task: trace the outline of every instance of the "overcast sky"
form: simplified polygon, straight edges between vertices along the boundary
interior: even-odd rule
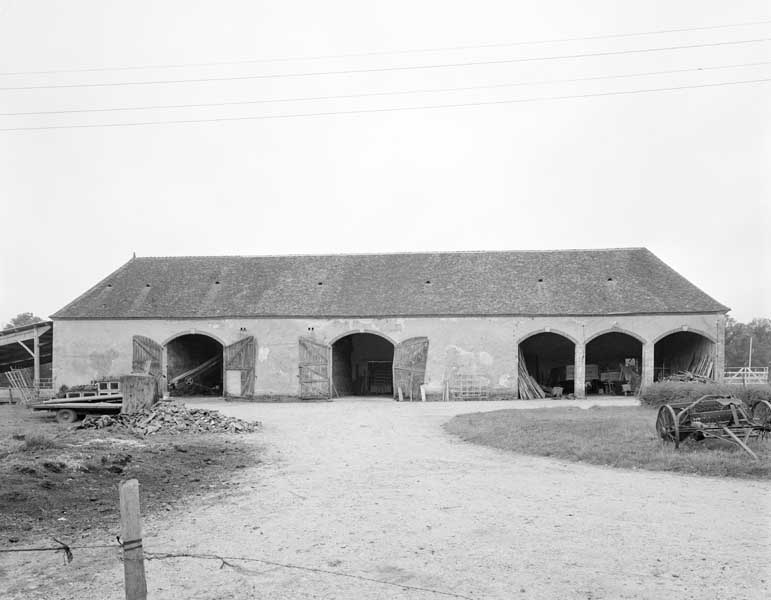
[[[757,22],[771,19],[768,1],[484,1],[351,0],[246,2],[0,0],[0,88],[0,99],[0,271],[0,325],[22,310],[48,316],[129,259],[138,256],[588,248],[645,246],[732,311],[740,321],[771,314],[771,85],[768,81],[644,93],[597,95],[616,92],[771,79],[771,65],[719,67],[771,61],[770,43],[771,24],[535,44],[512,43]],[[176,124],[7,131],[13,128],[214,119],[360,111],[470,103],[463,107]],[[53,88],[40,86],[256,76],[280,76],[200,82]],[[218,106],[11,116],[6,113],[201,104]],[[223,103],[424,90],[420,93],[244,104]],[[120,67],[216,62],[239,63],[175,68],[114,69]],[[496,61],[480,65],[382,70],[388,68]],[[290,74],[353,70],[368,72],[296,76]],[[676,70],[682,72],[609,79],[613,76]],[[314,60],[238,62],[300,57]],[[11,75],[7,73],[70,70],[77,71]],[[425,92],[462,86],[473,90]],[[585,96],[554,101],[533,98]],[[652,50],[687,45],[699,48]]]

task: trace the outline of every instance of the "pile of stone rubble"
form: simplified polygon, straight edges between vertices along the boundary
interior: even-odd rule
[[[79,428],[92,429],[114,428],[127,430],[138,435],[192,433],[246,433],[255,431],[260,427],[260,422],[252,422],[226,416],[215,410],[188,408],[182,403],[170,401],[162,401],[145,410],[130,414],[104,415],[89,415],[79,424]]]

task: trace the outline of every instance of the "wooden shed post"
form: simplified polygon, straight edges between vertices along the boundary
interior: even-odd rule
[[[33,385],[36,389],[40,387],[40,353],[39,334],[36,326],[33,331],[34,331],[34,344],[33,353],[34,367],[33,371],[34,375],[34,381]]]

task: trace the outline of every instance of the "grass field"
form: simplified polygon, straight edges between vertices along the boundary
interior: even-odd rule
[[[672,444],[664,445],[655,432],[656,409],[644,407],[605,407],[586,410],[566,407],[554,409],[508,410],[460,415],[445,424],[445,429],[467,441],[519,453],[550,457],[618,468],[669,471],[707,476],[771,479],[771,439],[750,443],[751,447],[761,460],[755,461],[747,454],[731,445],[716,441],[704,443],[686,442],[677,451]]]

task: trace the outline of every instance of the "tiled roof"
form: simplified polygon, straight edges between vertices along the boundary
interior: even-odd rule
[[[57,319],[249,317],[370,317],[440,315],[597,315],[606,314],[724,312],[729,309],[708,296],[644,248],[596,250],[473,252],[330,255],[185,257],[135,258],[52,316]]]

